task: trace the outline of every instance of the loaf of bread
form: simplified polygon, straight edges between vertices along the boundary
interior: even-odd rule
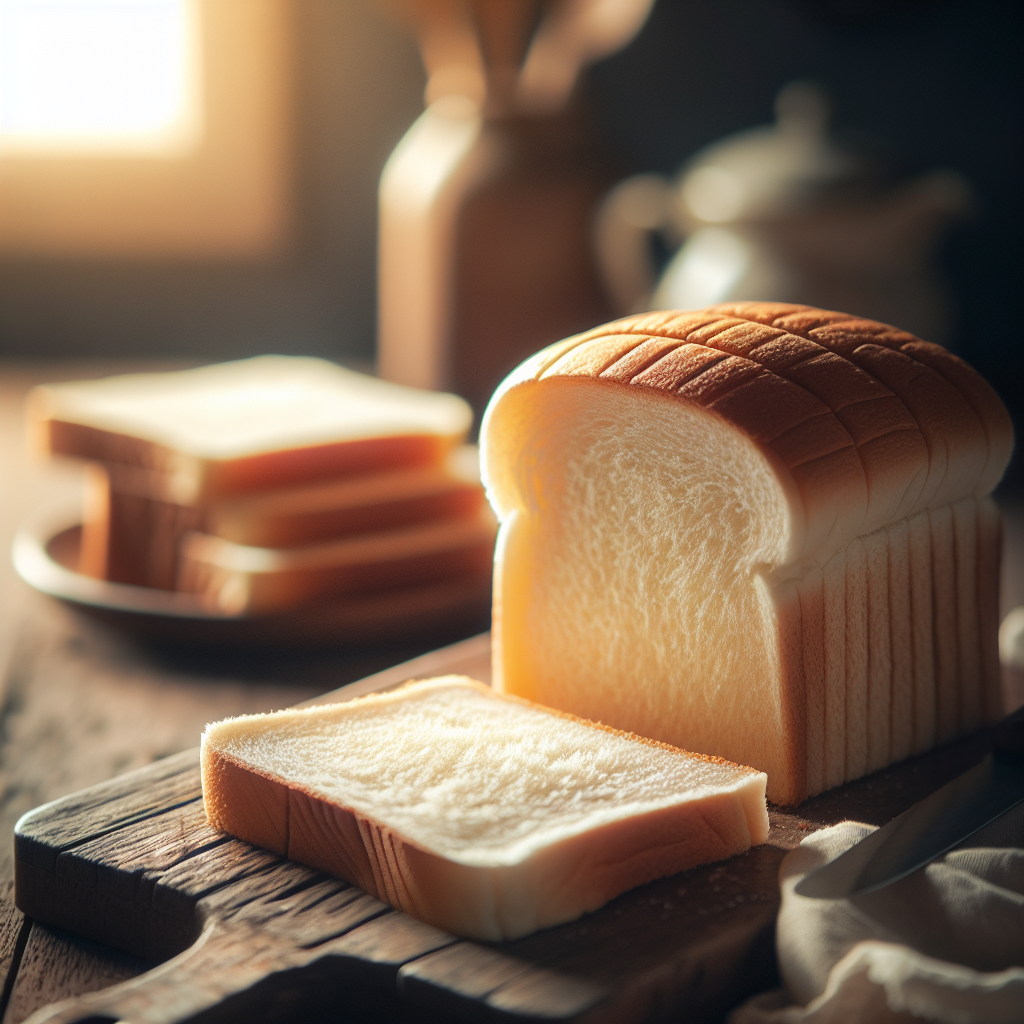
[[[642,314],[570,338],[529,359],[503,383],[488,408],[480,436],[484,481],[501,523],[495,567],[495,679],[498,689],[656,739],[729,758],[767,771],[769,798],[789,804],[981,726],[1002,714],[996,639],[1000,519],[988,496],[1004,471],[1014,443],[1009,415],[988,383],[956,356],[890,326],[802,306],[738,302],[695,312]]]
[[[160,496],[186,506],[210,499],[389,467],[436,464],[450,448],[463,441],[471,422],[471,409],[457,396],[422,391],[384,382],[315,358],[265,356],[171,373],[138,374],[39,387],[29,394],[29,428],[38,450],[121,467],[139,467],[159,477]]]
[[[575,918],[640,883],[743,851],[768,835],[764,774],[719,759],[689,753],[491,692],[486,686],[463,677],[443,677],[341,704],[230,719],[207,727],[202,740],[202,789],[210,823],[250,842],[347,879],[395,907],[453,933],[481,939],[510,939]]]
[[[361,534],[292,548],[276,549],[240,545],[222,538],[195,532],[186,534],[180,547],[177,590],[199,594],[210,610],[233,615],[257,615],[303,605],[325,597],[353,597],[438,581],[472,578],[482,580],[490,577],[496,529],[493,513],[486,506],[465,517],[451,518],[401,528]]]

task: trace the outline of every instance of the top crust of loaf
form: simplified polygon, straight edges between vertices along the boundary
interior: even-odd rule
[[[518,385],[560,378],[584,378],[673,396],[725,419],[759,445],[803,510],[802,544],[787,559],[827,557],[852,539],[931,507],[990,492],[1002,476],[1013,449],[1013,429],[1008,413],[993,389],[968,364],[941,348],[888,325],[800,305],[741,301],[696,311],[645,313],[613,322],[550,346],[527,361],[505,381],[492,400],[483,427],[503,396]],[[498,510],[506,503],[492,493]]]

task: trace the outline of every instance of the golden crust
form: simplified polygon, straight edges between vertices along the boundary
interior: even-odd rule
[[[851,509],[855,501],[865,509],[861,524],[850,524],[858,534],[970,494],[987,495],[999,480],[1012,452],[1013,434],[1008,414],[992,388],[966,363],[946,351],[891,326],[840,313],[791,304],[746,302],[725,304],[698,311],[643,313],[607,324],[553,346],[532,363],[533,378],[582,377],[665,392],[715,412],[775,453],[794,478],[810,520],[818,511],[828,520],[837,495]]]

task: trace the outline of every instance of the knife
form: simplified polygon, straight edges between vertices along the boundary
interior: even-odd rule
[[[859,896],[876,891],[910,874],[949,850],[1017,805],[1024,801],[1024,707],[997,725],[994,734],[994,749],[981,763],[942,787],[825,865],[809,873],[794,888],[800,896],[835,899]]]

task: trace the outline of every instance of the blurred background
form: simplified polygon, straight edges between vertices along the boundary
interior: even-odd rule
[[[0,356],[8,359],[153,358],[212,361],[265,352],[316,354],[370,367],[376,354],[377,185],[389,154],[423,110],[427,75],[407,4],[321,0],[0,0]],[[631,42],[584,68],[571,104],[577,124],[585,125],[587,162],[598,170],[594,196],[631,174],[673,175],[704,148],[737,132],[773,123],[779,91],[792,82],[813,82],[825,103],[829,146],[857,155],[860,186],[869,179],[876,198],[935,171],[954,171],[960,192],[949,195],[918,255],[944,305],[940,338],[991,379],[1020,422],[1020,332],[1015,316],[1021,277],[1021,10],[1016,4],[963,0],[659,0]],[[652,232],[647,250],[653,272],[660,272],[683,237]],[[590,317],[615,315],[623,307],[601,277],[604,294],[592,300]]]
[[[0,779],[0,834],[32,807],[194,745],[202,724],[233,714],[278,709],[483,629],[488,586],[459,632],[389,633],[377,647],[264,649],[261,642],[192,648],[184,635],[152,648],[85,619],[23,585],[7,555],[14,535],[39,510],[82,501],[84,467],[69,460],[29,464],[23,403],[30,386],[138,369],[159,370],[270,353],[321,356],[407,384],[459,391],[478,414],[500,378],[530,351],[630,310],[748,298],[805,301],[889,321],[953,348],[993,382],[1021,430],[1021,9],[992,0],[0,0]],[[24,920],[12,904],[11,842],[0,850],[0,1018],[20,1022],[44,1004],[139,975],[150,964]],[[1019,450],[998,496],[1007,518],[1001,610],[1019,609],[1010,639],[1019,667],[1024,575],[1024,495]],[[462,649],[461,662],[418,660],[407,674],[487,673],[489,640]],[[1024,703],[1024,669],[1005,668],[1007,708]],[[42,552],[54,537],[40,525],[34,538]]]

